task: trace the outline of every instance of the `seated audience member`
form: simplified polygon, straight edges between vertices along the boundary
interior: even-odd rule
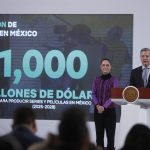
[[[13,114],[13,118],[12,131],[8,134],[1,137],[1,138],[6,140],[7,141],[11,142],[15,141],[16,145],[20,146],[23,149],[21,150],[26,150],[31,144],[42,141],[42,138],[39,137],[35,135],[36,129],[37,131],[35,120],[35,115],[32,109],[31,109],[27,107],[20,107],[16,109]]]
[[[60,142],[59,146],[54,150],[91,150],[96,149],[96,148],[90,141],[88,129],[86,123],[86,115],[85,111],[79,108],[75,107],[71,107],[70,109],[65,110],[62,116],[61,121],[58,128],[59,132],[59,138]]]
[[[137,124],[132,127],[127,135],[123,148],[120,150],[150,150],[150,129],[146,126],[142,124]]]
[[[65,111],[64,112],[62,116],[61,121],[59,125],[59,132],[60,144],[57,149],[64,149],[68,150],[70,149],[79,150],[83,149],[88,146],[90,142],[89,137],[88,130],[86,124],[86,117],[85,112],[80,109],[76,108],[71,108]]]
[[[41,143],[37,144],[33,144],[28,150],[103,150],[99,148],[99,149],[93,144],[90,141],[87,125],[86,127],[86,113],[82,109],[74,107],[71,107],[63,112],[61,120],[58,128],[59,132],[58,135],[49,134],[48,139]]]

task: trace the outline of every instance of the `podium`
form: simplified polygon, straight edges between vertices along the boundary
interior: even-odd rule
[[[124,90],[124,88],[112,88],[111,93],[111,98],[112,102],[113,102],[118,105],[121,105],[121,117],[118,130],[120,130],[115,132],[118,133],[116,141],[118,141],[119,142],[117,147],[122,147],[127,134],[133,125],[140,123],[144,124],[148,126],[150,126],[150,88],[140,88],[138,89],[139,93],[139,97],[136,101],[131,103],[123,99],[123,95],[122,94]]]
[[[149,106],[150,108],[150,88],[140,88],[138,89],[139,91],[139,96],[138,100],[134,103],[132,104],[140,105],[142,107],[144,106],[148,108]],[[113,102],[119,105],[124,105],[128,104],[128,102],[124,100],[122,95],[124,88],[112,88],[111,93],[111,98]]]

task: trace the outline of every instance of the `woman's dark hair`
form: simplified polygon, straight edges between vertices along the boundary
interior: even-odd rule
[[[150,129],[146,126],[142,124],[137,124],[132,127],[127,135],[124,146],[121,150],[131,150],[129,149],[138,150],[146,150],[150,149]]]
[[[72,107],[70,108],[65,111],[64,112],[62,116],[62,117],[59,127],[59,135],[61,140],[66,143],[67,142],[74,144],[79,144],[88,134],[88,130],[86,124],[86,114],[84,110],[76,107]]]
[[[103,58],[100,62],[101,65],[102,63],[102,62],[106,60],[107,61],[111,64],[111,62],[109,58]]]

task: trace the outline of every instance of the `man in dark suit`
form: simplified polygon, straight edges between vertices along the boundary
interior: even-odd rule
[[[149,78],[150,72],[150,49],[148,48],[143,48],[142,50],[141,48],[140,55],[142,66],[140,66],[136,68],[131,71],[130,81],[130,85],[134,86],[138,88],[144,87],[146,88],[150,88],[150,76]]]
[[[37,131],[35,120],[35,115],[32,109],[27,107],[20,107],[16,109],[13,114],[13,120],[12,131],[9,133],[1,137],[0,138],[4,140],[11,143],[14,148],[14,149],[21,150],[27,150],[27,149],[31,144],[42,141],[43,139],[35,135],[36,129]]]

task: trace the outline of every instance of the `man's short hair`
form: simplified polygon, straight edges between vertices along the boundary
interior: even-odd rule
[[[150,51],[150,49],[148,48],[142,48],[140,52],[141,54],[141,52]]]
[[[35,115],[32,109],[28,107],[18,107],[13,113],[13,123],[12,127],[19,126],[17,125],[29,124],[35,121]]]

